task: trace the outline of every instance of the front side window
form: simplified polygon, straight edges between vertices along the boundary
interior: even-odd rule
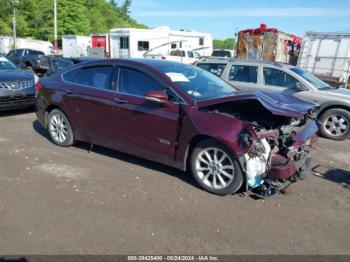
[[[138,51],[148,51],[149,49],[149,42],[147,41],[138,41]]]
[[[143,97],[147,92],[152,91],[161,91],[165,88],[157,81],[150,76],[140,71],[132,69],[126,68],[120,68],[119,75],[118,92],[131,95]]]
[[[318,89],[326,89],[330,88],[328,84],[324,82],[310,73],[303,70],[299,68],[295,67],[291,69],[294,73],[296,73],[310,83],[315,87]]]
[[[299,81],[295,78],[287,73],[283,71],[276,69],[264,67],[263,72],[265,85],[269,85],[281,87],[290,88],[297,88]]]
[[[103,89],[107,90],[110,89],[109,77],[110,77],[112,71],[112,67],[110,66],[98,66],[96,67],[89,67],[80,69],[80,70],[77,74],[75,83],[82,85],[91,87],[99,89]]]
[[[229,81],[234,81],[250,83],[257,83],[258,67],[254,66],[237,65],[233,65],[231,68],[229,75]]]
[[[196,65],[201,68],[207,71],[218,76],[218,77],[222,77],[221,76],[226,66],[226,64],[207,63],[201,63]]]

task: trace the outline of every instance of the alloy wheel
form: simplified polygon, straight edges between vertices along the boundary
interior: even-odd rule
[[[340,136],[344,134],[348,131],[349,127],[349,121],[343,115],[337,114],[332,114],[326,119],[323,125],[324,125],[324,128],[327,133],[333,136]]]
[[[223,151],[217,148],[206,148],[201,150],[197,156],[195,164],[195,168],[198,176],[204,184],[211,188],[216,189],[221,189],[225,188],[230,185],[234,178],[234,171],[235,171],[233,163],[229,156]]]
[[[51,116],[49,124],[49,130],[52,137],[56,142],[61,143],[65,142],[66,138],[67,140],[68,132],[68,126],[65,118],[60,114],[58,113],[56,113]]]

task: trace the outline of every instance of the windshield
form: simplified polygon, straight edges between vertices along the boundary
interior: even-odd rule
[[[16,66],[12,64],[12,63],[7,60],[3,59],[5,58],[0,58],[0,70],[7,70],[16,69]]]
[[[296,68],[292,68],[291,70],[296,73],[300,76],[302,77],[314,86],[315,88],[320,89],[324,89],[329,88],[329,85],[316,77],[310,73],[303,70],[295,67]]]
[[[176,83],[178,87],[179,87],[191,97],[196,100],[203,100],[217,98],[226,96],[236,91],[234,88],[219,78],[212,74],[208,72],[197,67],[192,66],[188,65],[173,65],[169,66],[160,68],[160,72],[161,71],[170,78],[172,82]]]

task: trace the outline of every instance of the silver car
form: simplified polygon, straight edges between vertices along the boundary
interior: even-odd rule
[[[350,137],[350,90],[343,88],[334,88],[307,72],[297,67],[287,64],[274,62],[256,61],[228,59],[209,58],[196,63],[197,66],[214,74],[229,82],[235,87],[240,90],[288,93],[301,99],[314,102],[320,105],[318,113],[318,117],[322,124],[320,130],[321,134],[325,137],[337,140],[343,140]]]

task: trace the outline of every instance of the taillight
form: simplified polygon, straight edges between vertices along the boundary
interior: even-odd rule
[[[39,91],[43,89],[43,88],[42,84],[38,81],[35,85],[36,91]]]

